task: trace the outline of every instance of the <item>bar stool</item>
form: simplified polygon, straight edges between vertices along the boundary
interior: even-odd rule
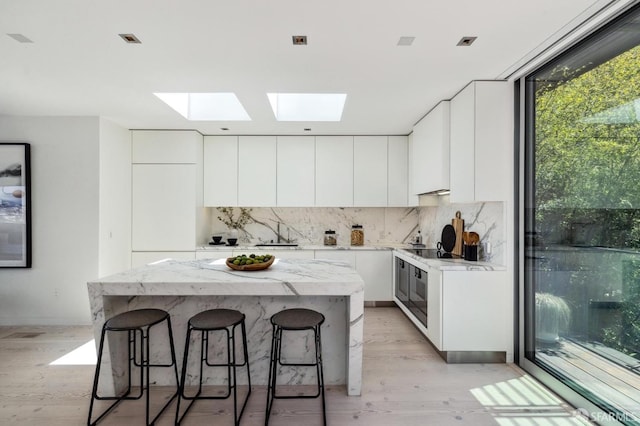
[[[273,332],[267,395],[265,426],[268,424],[274,399],[316,398],[320,395],[322,400],[323,424],[326,426],[326,414],[324,384],[322,360],[321,335],[320,328],[326,317],[317,311],[301,308],[282,310],[271,317]],[[318,391],[313,395],[276,395],[276,388],[278,365],[286,366],[316,367]],[[299,331],[302,330],[313,330],[315,345],[315,362],[309,363],[285,363],[281,362],[282,335],[283,331]]]
[[[233,390],[234,414],[234,425],[238,426],[251,393],[251,384],[246,335],[245,321],[245,315],[237,310],[225,309],[212,309],[197,314],[188,320],[188,329],[185,343],[184,356],[176,414],[175,424],[179,425],[184,418],[195,401],[203,399],[228,399]],[[191,335],[192,331],[200,331],[201,346],[200,352],[199,380],[197,393],[192,396],[185,395],[185,385]],[[203,369],[205,365],[209,367],[227,367],[227,394],[222,396],[202,396],[202,387]],[[214,331],[225,331],[227,341],[227,363],[210,363],[209,358],[209,333]],[[246,365],[248,384],[248,392],[238,416],[236,369]],[[237,325],[241,326],[244,362],[238,363],[236,357],[235,332]],[[191,400],[185,411],[180,417],[180,399]]]
[[[116,405],[125,400],[139,400],[145,393],[146,397],[145,421],[147,425],[152,425],[160,416],[177,395],[178,381],[178,375],[170,317],[166,311],[158,309],[138,309],[119,314],[107,320],[102,328],[88,418],[88,425],[95,425],[107,415]],[[128,371],[128,387],[121,396],[98,396],[98,385],[105,338],[107,332],[126,332],[128,341],[127,347]],[[149,371],[150,367],[173,367],[176,381],[176,391],[152,420],[150,422],[150,406]],[[151,328],[166,321],[169,340],[169,346],[171,358],[171,364],[151,364],[150,359],[150,342],[149,335]],[[95,400],[115,400],[110,406],[92,422],[93,405]],[[132,390],[132,365],[140,369],[140,389],[137,395],[130,395]]]

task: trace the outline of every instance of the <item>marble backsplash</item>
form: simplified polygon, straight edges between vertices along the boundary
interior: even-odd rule
[[[366,245],[396,244],[409,241],[417,231],[418,217],[418,208],[253,208],[250,213],[251,219],[239,232],[239,243],[256,244],[279,240],[276,233],[280,222],[280,241],[285,242],[294,242],[300,245],[322,245],[325,230],[335,230],[339,246],[350,245],[351,225],[358,224],[363,226]],[[221,213],[213,208],[211,228],[211,235],[222,235],[224,239],[228,238],[229,228],[217,218]],[[235,207],[234,212],[236,218],[241,209]]]
[[[419,207],[419,222],[424,244],[428,247],[435,248],[437,243],[441,238],[443,226],[450,224],[457,211],[461,211],[461,217],[464,221],[464,230],[477,232],[480,237],[479,260],[504,265],[506,261],[505,252],[506,243],[504,213],[504,202],[487,202],[483,203],[457,204],[444,203],[436,207]]]
[[[480,235],[481,243],[479,254],[479,260],[505,265],[505,249],[504,204],[500,202],[489,202],[485,203],[455,204],[443,203],[433,207],[429,206],[398,208],[252,208],[249,221],[239,232],[239,244],[267,243],[278,240],[277,231],[280,222],[280,242],[294,242],[300,245],[322,245],[325,231],[330,229],[336,231],[339,246],[350,246],[351,225],[358,224],[363,226],[365,238],[365,245],[394,245],[411,242],[419,228],[423,237],[423,243],[429,248],[435,248],[437,243],[441,238],[442,228],[451,221],[457,211],[461,211],[461,215],[465,222],[465,231],[476,231]],[[229,237],[229,228],[218,219],[219,211],[212,209],[211,235],[222,235],[224,239]],[[235,218],[240,212],[240,208],[234,208]],[[490,247],[490,253],[486,252],[487,242]]]

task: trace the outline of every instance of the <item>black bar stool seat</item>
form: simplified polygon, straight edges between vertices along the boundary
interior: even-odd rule
[[[237,310],[218,308],[198,313],[189,319],[185,346],[175,424],[179,425],[189,411],[195,401],[203,399],[228,399],[233,393],[234,415],[234,425],[238,426],[241,419],[251,393],[251,384],[245,324],[245,315]],[[190,346],[191,335],[193,331],[200,331],[200,357],[198,391],[193,395],[185,395],[185,383],[187,375],[187,368]],[[202,396],[202,387],[204,366],[211,367],[227,367],[227,394],[220,396]],[[209,332],[222,331],[226,332],[227,362],[219,363],[209,362]],[[237,392],[236,369],[246,365],[248,390],[239,414]],[[239,364],[236,358],[235,330],[238,324],[241,328],[244,361]],[[185,411],[180,416],[180,405],[181,399],[189,400],[190,402]]]
[[[325,320],[324,315],[314,310],[302,308],[293,308],[280,311],[272,316],[271,320],[273,332],[267,393],[267,400],[265,422],[265,426],[268,425],[274,399],[316,398],[320,396],[322,401],[323,423],[326,426],[326,410],[322,358],[321,336],[320,327]],[[312,395],[276,395],[278,366],[316,367],[317,376],[317,393]],[[281,361],[282,337],[283,331],[302,331],[310,330],[314,333],[315,349],[315,361],[307,363],[286,363]]]
[[[158,309],[149,308],[126,311],[107,320],[103,325],[100,339],[95,373],[88,418],[88,425],[95,425],[105,417],[116,405],[125,400],[137,400],[146,394],[145,420],[147,425],[153,425],[178,394],[178,374],[170,316],[168,312]],[[98,386],[105,339],[108,332],[127,332],[128,385],[124,393],[119,396],[98,396]],[[154,418],[150,419],[150,408],[149,367],[173,367],[176,381],[176,391],[160,410]],[[149,334],[152,327],[166,321],[171,362],[167,364],[151,364],[150,359],[150,343]],[[111,400],[115,401],[92,422],[92,417],[95,400]],[[140,371],[139,391],[137,395],[131,395],[132,387],[132,366],[138,367]]]

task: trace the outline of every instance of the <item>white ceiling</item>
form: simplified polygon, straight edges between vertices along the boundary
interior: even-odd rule
[[[590,14],[607,0],[392,0],[54,0],[0,0],[0,115],[102,116],[131,129],[196,129],[205,134],[304,134],[303,128],[310,126],[312,134],[409,134],[414,123],[442,99],[449,99],[471,80],[500,78],[576,24],[576,18]],[[274,120],[266,92],[299,92],[348,93],[342,122],[335,123],[280,123]],[[189,122],[154,96],[153,92],[235,92],[252,118],[251,122]],[[143,44],[126,44],[117,34],[134,33]],[[462,36],[478,36],[472,47],[455,46]],[[292,35],[308,35],[308,46],[292,46]],[[34,42],[22,45],[6,34],[20,33]],[[415,36],[413,46],[396,46],[400,36]]]

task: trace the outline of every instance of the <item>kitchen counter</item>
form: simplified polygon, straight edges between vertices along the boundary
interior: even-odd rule
[[[470,261],[459,258],[425,258],[404,249],[396,249],[394,252],[394,256],[400,257],[406,260],[410,259],[414,262],[418,262],[438,269],[442,271],[505,271],[507,266],[479,261]]]
[[[350,246],[338,246],[312,245],[290,246],[266,246],[244,245],[229,246],[227,245],[204,245],[197,248],[198,251],[204,250],[207,251],[227,251],[231,250],[235,251],[242,250],[249,252],[253,251],[278,250],[357,250],[378,250],[387,251],[392,250],[395,248],[388,245]],[[404,247],[404,245],[400,245],[400,247]]]
[[[323,313],[327,319],[322,327],[324,371],[326,384],[346,384],[348,395],[360,395],[362,374],[363,298],[364,282],[356,271],[344,262],[324,260],[278,259],[268,270],[248,272],[230,270],[222,260],[213,261],[209,259],[197,261],[163,261],[89,282],[88,286],[96,343],[106,318],[131,309],[154,307],[167,310],[171,314],[177,358],[180,365],[188,318],[204,310],[219,307],[238,309],[246,315],[252,383],[266,386],[271,338],[270,316],[281,310],[294,307],[307,307]],[[114,368],[112,374],[101,378],[101,386],[104,392],[122,387],[122,380],[126,377],[123,369]],[[303,370],[286,372],[280,383],[303,384],[315,383],[314,376]],[[288,342],[288,349],[302,354],[309,353],[304,338],[301,334],[298,339]],[[116,337],[109,339],[111,355],[122,353],[127,344]],[[157,373],[156,385],[171,384],[171,373]],[[216,383],[216,377],[206,378],[205,383]],[[156,340],[151,350],[158,344],[162,345],[167,343]],[[112,370],[108,366],[101,371],[108,372]],[[239,383],[244,383],[244,379],[239,377]],[[109,363],[108,355],[103,362]]]

